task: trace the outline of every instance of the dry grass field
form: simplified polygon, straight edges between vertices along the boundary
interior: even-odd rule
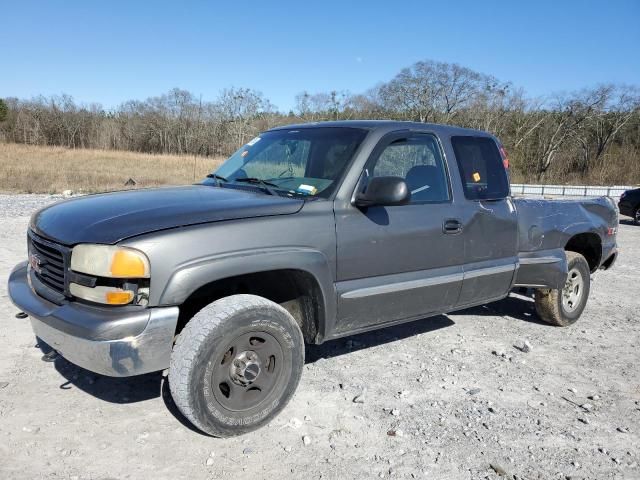
[[[136,188],[163,185],[189,184],[199,180],[219,165],[224,159],[171,155],[157,155],[131,152],[83,149],[73,149],[0,143],[0,192],[31,193],[60,193],[66,190],[88,193],[123,189],[129,177],[136,181]]]

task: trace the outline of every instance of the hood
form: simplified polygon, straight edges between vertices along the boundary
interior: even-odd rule
[[[160,230],[226,220],[289,214],[297,213],[304,204],[303,200],[269,195],[246,190],[199,185],[161,188],[125,191],[85,196],[57,203],[36,212],[31,219],[31,229],[39,235],[69,246],[80,243],[97,243],[112,244],[127,238]]]

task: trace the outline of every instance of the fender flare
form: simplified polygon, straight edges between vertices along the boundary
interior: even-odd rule
[[[565,244],[573,237],[577,235],[584,234],[592,234],[598,237],[602,243],[602,229],[606,228],[606,224],[602,223],[601,225],[593,225],[585,221],[577,223],[574,223],[568,226],[564,229],[562,231],[565,237]]]
[[[288,248],[269,248],[257,250],[244,250],[209,256],[182,264],[170,277],[159,299],[159,305],[180,305],[196,290],[212,282],[240,275],[277,270],[298,270],[310,274],[317,283],[322,296],[317,328],[318,328],[317,343],[321,342],[333,328],[336,316],[336,296],[332,270],[328,258],[318,250],[301,247],[290,247]]]

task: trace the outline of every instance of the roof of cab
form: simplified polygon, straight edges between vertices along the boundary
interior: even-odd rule
[[[306,128],[329,127],[338,127],[357,128],[371,130],[381,130],[385,131],[408,130],[416,129],[423,130],[426,128],[440,134],[457,134],[487,136],[493,136],[484,131],[448,125],[415,122],[388,120],[341,120],[339,121],[325,121],[286,125],[275,127],[268,131],[299,129]]]

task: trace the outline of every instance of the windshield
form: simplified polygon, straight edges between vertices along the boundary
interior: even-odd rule
[[[272,131],[264,133],[244,145],[202,183],[209,184],[218,184],[224,186],[250,186],[285,195],[328,197],[336,186],[350,160],[366,135],[366,130],[354,128],[320,127]]]

